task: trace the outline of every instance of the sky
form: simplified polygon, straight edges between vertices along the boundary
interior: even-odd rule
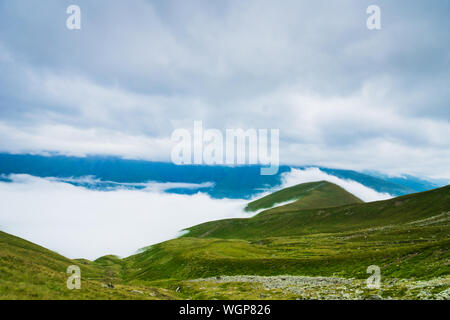
[[[9,176],[13,183],[0,181],[0,230],[28,240],[70,258],[85,258],[93,260],[105,255],[113,254],[125,257],[134,254],[138,250],[153,244],[172,239],[180,234],[183,229],[209,221],[228,218],[245,218],[254,215],[243,211],[249,200],[233,199],[214,199],[203,193],[188,195],[164,193],[164,190],[173,186],[150,182],[143,190],[127,189],[122,185],[111,191],[94,190],[70,184],[66,181],[53,178],[43,178],[20,174],[14,174]],[[322,180],[327,180],[340,186],[365,201],[383,200],[392,197],[386,194],[379,193],[356,182],[342,179],[328,175],[317,168],[309,168],[304,170],[294,169],[283,174],[282,185],[278,188],[283,188],[301,183]],[[260,198],[263,194],[254,197]]]
[[[358,170],[374,170],[395,175],[404,173],[439,179],[450,179],[450,41],[449,0],[419,1],[354,0],[336,1],[192,0],[188,1],[48,0],[39,2],[24,0],[0,1],[0,152],[52,154],[83,156],[91,154],[112,155],[135,159],[170,161],[171,133],[177,128],[192,128],[195,120],[201,120],[206,128],[280,129],[280,164],[315,165]],[[67,7],[73,3],[81,7],[81,30],[66,29]],[[366,8],[373,3],[381,7],[381,30],[368,30]]]

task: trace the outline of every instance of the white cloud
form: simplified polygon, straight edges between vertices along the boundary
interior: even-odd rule
[[[441,3],[425,11],[415,3],[407,5],[390,2],[383,5],[383,11],[397,18],[385,24],[379,32],[368,32],[365,23],[367,3],[356,0],[339,3],[327,1],[231,1],[224,3],[208,1],[175,1],[153,2],[139,0],[130,5],[120,1],[84,2],[81,10],[90,15],[79,33],[55,26],[55,20],[46,18],[66,11],[63,3],[56,1],[33,7],[30,1],[16,1],[6,4],[0,14],[0,20],[7,24],[20,20],[19,29],[6,28],[0,37],[0,92],[0,104],[0,151],[41,153],[48,151],[77,155],[103,154],[162,161],[170,160],[169,139],[172,130],[182,127],[190,128],[195,120],[203,120],[205,126],[223,130],[230,127],[280,129],[280,163],[298,165],[309,164],[361,170],[365,169],[450,179],[450,128],[448,113],[449,90],[445,87],[450,76],[448,65],[447,4]],[[26,41],[16,33],[28,35]]]
[[[308,168],[306,169],[293,169],[289,172],[284,173],[282,179],[283,183],[281,188],[284,188],[307,182],[326,181],[336,184],[357,197],[366,202],[390,199],[392,196],[385,193],[380,193],[355,181],[342,179],[332,175],[330,175],[322,171],[318,168]]]
[[[167,160],[170,153],[172,142],[169,137],[153,137],[140,134],[133,135],[118,131],[105,129],[101,127],[93,128],[80,128],[68,125],[52,124],[22,127],[17,127],[0,121],[0,134],[3,138],[0,141],[0,150],[6,150],[11,153],[26,153],[43,154],[54,153],[71,156],[78,156],[83,157],[87,155],[111,155],[131,159],[147,159],[155,161]]]
[[[85,258],[94,259],[106,254],[116,254],[120,256],[128,256],[140,248],[176,237],[181,229],[212,220],[239,217],[249,217],[243,210],[247,201],[241,200],[215,200],[204,194],[184,195],[162,193],[154,190],[133,190],[97,191],[74,186],[70,184],[24,175],[11,175],[12,183],[0,182],[0,229],[4,231],[26,239],[72,258]]]
[[[357,170],[370,169],[392,174],[407,174],[440,178],[450,178],[450,168],[448,164],[450,145],[450,123],[444,119],[434,120],[423,117],[411,117],[401,114],[389,100],[388,79],[383,82],[367,81],[361,90],[345,96],[327,97],[303,91],[295,84],[245,99],[236,100],[232,106],[220,102],[216,104],[188,96],[165,97],[131,93],[115,87],[104,87],[86,79],[45,74],[41,78],[33,73],[30,95],[37,101],[58,105],[55,109],[29,111],[29,116],[35,119],[34,123],[19,123],[0,119],[0,134],[5,138],[0,141],[0,151],[20,153],[32,153],[53,152],[68,155],[84,156],[88,154],[114,155],[124,157],[160,161],[170,161],[170,151],[173,144],[170,138],[172,130],[182,127],[192,130],[193,120],[204,119],[205,128],[218,128],[224,132],[228,128],[271,128],[280,129],[280,164],[302,165],[309,164]]]

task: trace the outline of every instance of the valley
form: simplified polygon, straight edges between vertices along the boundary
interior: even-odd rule
[[[246,209],[250,211],[263,210],[251,218],[213,221],[188,228],[182,237],[151,246],[142,252],[123,259],[113,256],[106,256],[93,261],[82,259],[72,260],[22,239],[0,232],[0,299],[449,299],[450,275],[450,186],[376,202],[365,203],[336,185],[323,181],[319,181],[284,189],[250,203]],[[82,286],[81,290],[68,290],[66,268],[70,265],[77,265],[81,267]],[[381,285],[379,289],[367,288],[367,266],[378,265],[381,273]],[[270,208],[286,201],[290,204]]]

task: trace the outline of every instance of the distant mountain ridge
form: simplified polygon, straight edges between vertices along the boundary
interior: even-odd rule
[[[134,160],[127,160],[115,157],[91,156],[82,158],[62,156],[19,155],[8,154],[2,153],[0,157],[0,175],[17,174],[21,173],[41,177],[62,177],[66,178],[92,176],[103,181],[111,181],[117,183],[139,183],[151,181],[160,182],[204,183],[212,182],[215,186],[200,188],[202,192],[208,193],[212,198],[234,198],[249,199],[260,193],[281,185],[282,181],[282,175],[288,172],[293,168],[304,169],[310,166],[280,166],[278,174],[271,176],[260,176],[260,166],[238,166],[234,167],[197,165],[185,165],[179,166],[169,163]],[[417,179],[411,184],[412,178],[407,177],[400,179],[377,177],[355,171],[318,167],[324,172],[337,177],[356,181],[379,192],[386,193],[396,196],[427,190],[441,186],[428,181]],[[173,188],[166,191],[171,193],[190,194],[196,193],[200,189]],[[93,186],[74,181],[70,183],[90,188]],[[7,181],[4,177],[0,176],[0,180]]]

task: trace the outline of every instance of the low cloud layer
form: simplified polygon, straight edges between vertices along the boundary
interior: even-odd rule
[[[11,175],[12,183],[0,182],[0,230],[19,236],[72,258],[82,258],[94,259],[106,254],[115,254],[121,256],[127,256],[146,246],[174,238],[184,228],[204,222],[224,218],[249,217],[243,210],[246,200],[215,200],[204,194],[186,195],[171,194],[148,190],[133,190],[97,191],[74,186],[70,184],[26,175]]]

